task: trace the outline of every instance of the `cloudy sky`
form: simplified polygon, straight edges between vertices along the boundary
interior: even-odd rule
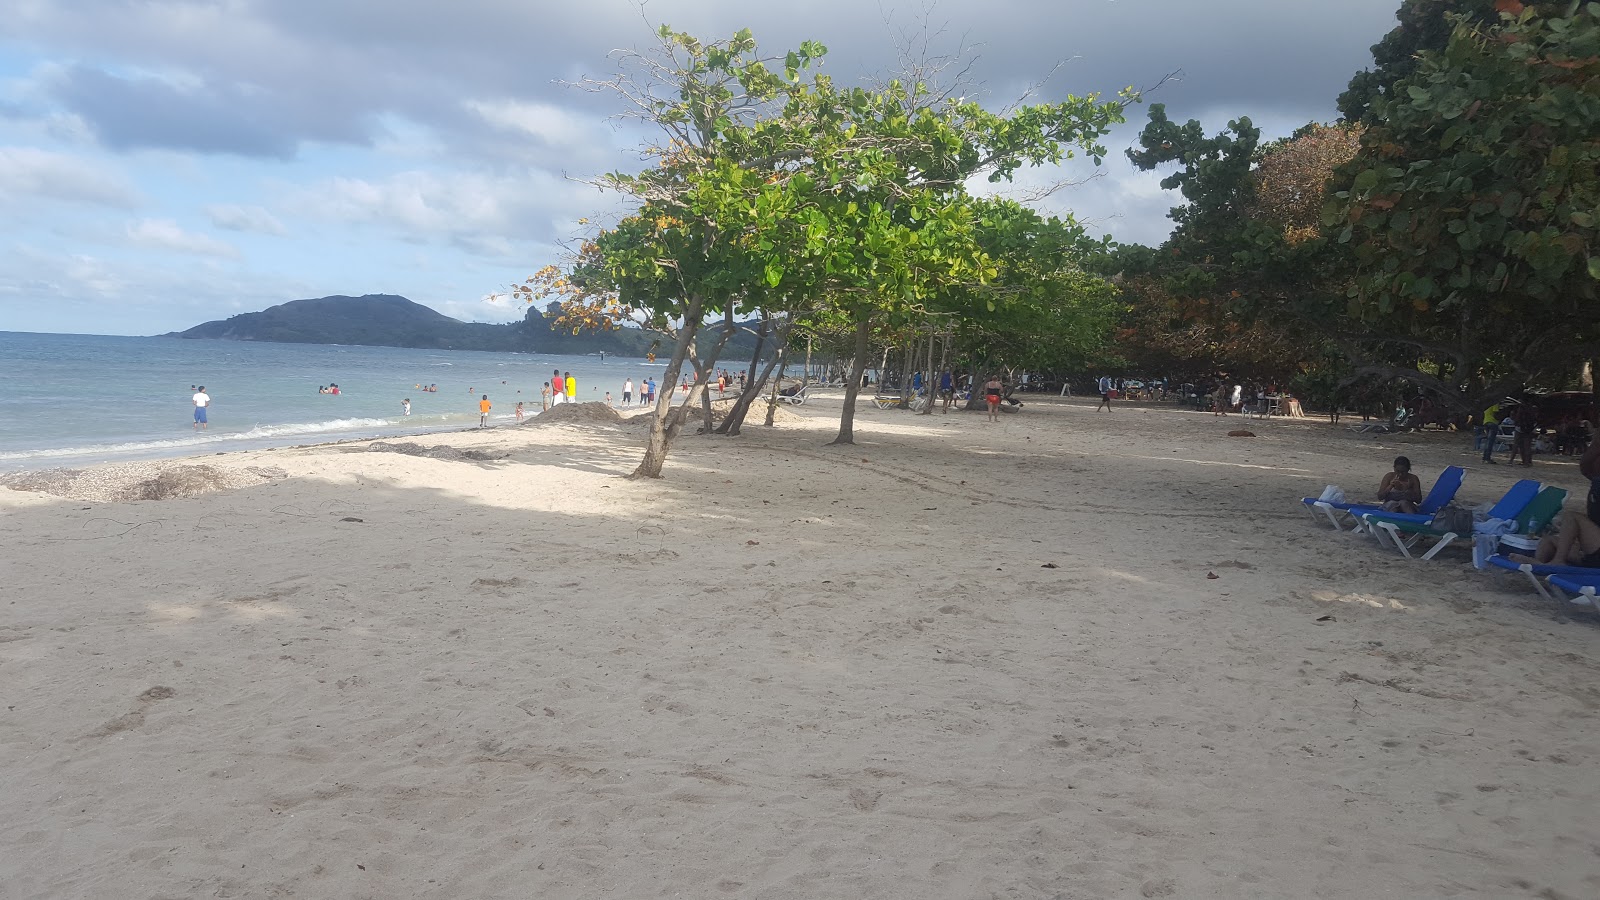
[[[830,0],[782,4],[725,0],[566,0],[6,0],[0,42],[0,330],[155,334],[293,299],[333,294],[398,293],[469,321],[508,321],[523,312],[484,298],[560,257],[558,245],[581,231],[578,221],[616,208],[582,181],[597,172],[637,166],[638,134],[612,123],[613,102],[559,83],[613,72],[610,50],[647,45],[652,21],[715,38],[749,26],[766,49],[779,51],[813,38],[831,48],[824,69],[843,82],[883,75],[895,68],[897,34],[924,33],[941,53],[972,47],[979,94],[999,107],[1054,70],[1039,99],[1155,84],[1181,70],[1154,95],[1174,119],[1198,118],[1212,131],[1248,114],[1271,137],[1335,115],[1334,98],[1392,22],[1399,0],[948,0],[941,4]],[[1123,241],[1160,242],[1173,199],[1121,155],[1142,125],[1144,109],[1135,107],[1098,176],[1040,204],[1074,214]],[[1035,172],[1021,186],[1061,181],[1061,172]]]

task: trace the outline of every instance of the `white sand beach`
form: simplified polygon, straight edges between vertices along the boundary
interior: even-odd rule
[[[0,489],[0,771],[0,896],[11,898],[1514,898],[1600,897],[1600,622],[1592,610],[1543,601],[1522,582],[1473,571],[1463,552],[1412,562],[1314,522],[1295,500],[1331,482],[1367,494],[1401,452],[1427,483],[1448,463],[1469,465],[1463,499],[1490,502],[1528,470],[1478,467],[1463,435],[1356,436],[1323,420],[1257,421],[1045,397],[992,426],[979,413],[924,416],[861,407],[857,447],[829,447],[840,401],[821,398],[737,439],[681,437],[661,481],[627,481],[643,442],[638,425],[509,427],[418,439],[507,455],[491,460],[431,459],[342,445],[210,456],[152,466],[208,464],[225,474],[228,488],[185,500],[97,502]],[[1574,463],[1542,458],[1530,475],[1584,492]]]

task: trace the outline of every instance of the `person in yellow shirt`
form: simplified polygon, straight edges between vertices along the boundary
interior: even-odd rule
[[[480,417],[480,427],[485,427],[487,423],[487,419],[492,406],[487,394],[483,394],[479,403]]]
[[[577,384],[576,380],[569,371],[565,373],[564,382],[564,388],[566,397],[568,403],[576,403]]]

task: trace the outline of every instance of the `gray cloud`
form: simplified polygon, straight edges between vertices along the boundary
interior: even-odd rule
[[[156,148],[286,159],[294,155],[299,137],[260,114],[261,102],[235,86],[211,84],[186,90],[156,78],[124,78],[79,65],[65,71],[53,86],[55,95],[64,106],[81,117],[107,147],[120,150]]]
[[[33,6],[4,28],[97,59],[185,73],[199,86],[181,90],[156,78],[126,78],[79,67],[65,85],[61,98],[90,119],[112,147],[157,146],[282,158],[304,139],[369,143],[383,114],[482,132],[494,129],[461,106],[465,101],[556,103],[596,120],[612,107],[554,85],[555,79],[613,71],[606,54],[614,47],[648,44],[651,38],[638,8],[627,0],[599,0],[584,4],[531,4],[517,0],[459,0],[451,4],[291,0],[189,5],[181,17],[168,5],[82,0]],[[925,18],[936,53],[973,45],[980,55],[971,72],[997,102],[1007,100],[1066,60],[1041,97],[1150,85],[1179,68],[1185,77],[1163,89],[1161,98],[1175,109],[1229,104],[1245,114],[1265,109],[1304,109],[1306,118],[1331,116],[1333,99],[1392,21],[1397,0],[1053,0],[1003,0],[886,14],[883,6],[850,0],[754,6],[730,0],[656,0],[643,8],[649,18],[715,38],[747,26],[775,53],[813,37],[833,48],[825,68],[848,80],[894,69],[894,33],[917,30]]]

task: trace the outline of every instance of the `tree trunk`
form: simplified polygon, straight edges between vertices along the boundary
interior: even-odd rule
[[[965,405],[958,408],[967,411],[986,411],[987,405],[983,395],[983,385],[986,379],[980,378],[980,372],[974,368],[969,374],[969,396]]]
[[[673,355],[665,372],[654,410],[645,455],[639,465],[628,477],[632,479],[643,478],[659,478],[669,451],[673,428],[669,428],[668,417],[671,407],[672,390],[681,374],[683,364],[692,347],[703,307],[702,300],[697,296],[691,298],[674,348]]]
[[[937,398],[937,387],[935,380],[934,352],[936,325],[930,321],[930,330],[926,360],[926,365],[923,379],[927,403],[921,412],[922,415],[931,415]]]
[[[766,363],[759,377],[755,373],[762,354],[762,341],[758,339],[757,346],[748,374],[746,387],[728,414],[719,430],[730,435],[738,435],[751,406],[759,395],[784,353],[788,338],[790,322],[785,321],[773,328],[764,323],[762,338],[771,336],[777,349]]]
[[[913,339],[908,345],[904,354],[904,360],[900,377],[900,406],[904,408],[912,395],[913,370],[916,364],[916,350],[917,340]]]
[[[764,423],[768,427],[775,425],[775,416],[778,405],[778,394],[787,364],[787,349],[786,342],[779,342],[776,358],[778,365],[777,375],[773,381]],[[809,381],[809,372],[803,377],[802,390]]]
[[[866,365],[871,325],[870,312],[863,308],[857,312],[857,317],[854,350],[855,354],[851,374],[846,385],[846,391],[838,435],[831,444],[853,444],[853,423],[856,401],[859,394]]]
[[[689,395],[684,402],[686,407],[692,404],[697,391],[702,410],[703,423],[701,433],[708,435],[714,433],[714,420],[709,391],[709,386],[722,350],[729,339],[737,330],[732,323],[731,310],[727,315],[722,329],[706,360],[702,363],[691,351],[689,359],[696,372],[696,383],[691,386]]]
[[[746,381],[733,406],[725,417],[723,423],[717,429],[717,433],[729,435],[737,435],[750,405],[761,390],[761,386],[756,377],[757,368],[760,364],[766,341],[772,331],[772,319],[768,316],[764,316],[756,339],[755,348],[748,368]]]

